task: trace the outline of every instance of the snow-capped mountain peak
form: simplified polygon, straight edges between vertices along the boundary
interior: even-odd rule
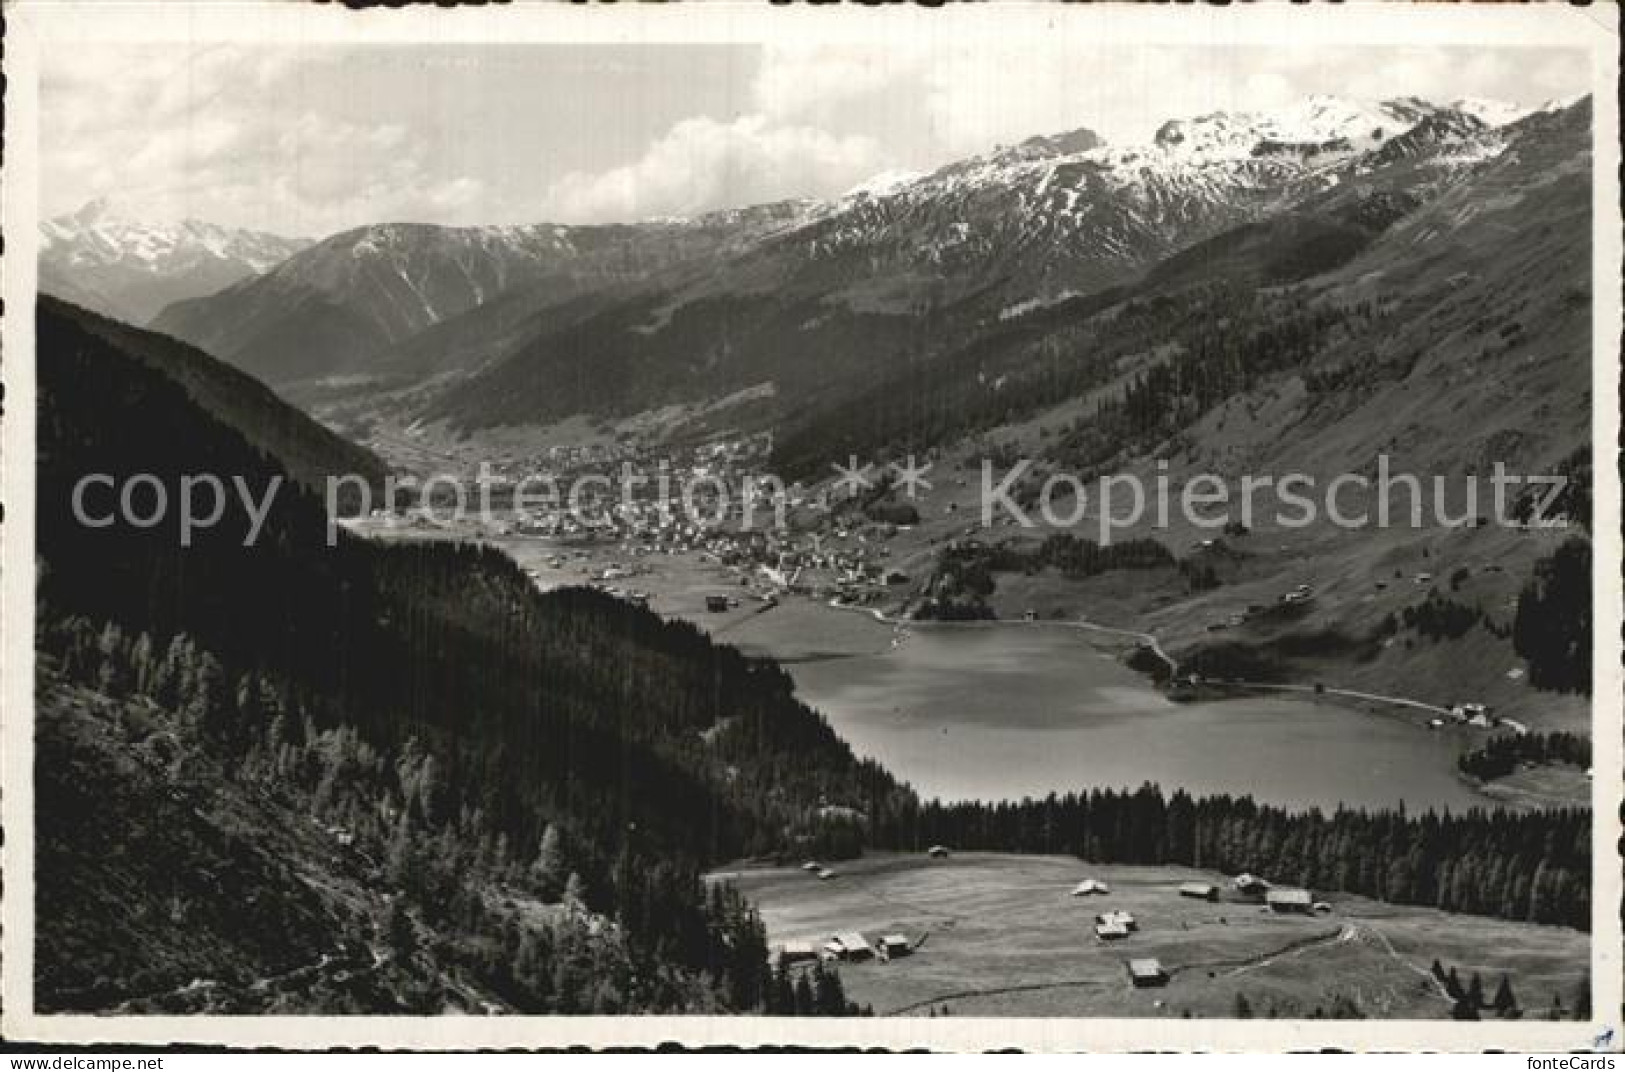
[[[306,240],[220,226],[196,220],[160,221],[143,218],[114,199],[103,197],[40,224],[40,270],[43,289],[98,312],[142,324],[172,301],[208,294],[245,277],[262,274],[312,243]]]
[[[1450,107],[1454,110],[1473,117],[1488,127],[1494,128],[1507,125],[1529,114],[1533,110],[1514,103],[1473,97],[1464,97],[1451,102]]]
[[[881,172],[854,186],[845,192],[844,198],[867,197],[883,197],[896,192],[923,177],[923,173],[907,170],[894,169]]]
[[[1169,120],[1158,129],[1152,143],[1166,156],[1194,163],[1239,160],[1289,148],[1301,152],[1341,152],[1346,154],[1369,150],[1412,126],[1422,115],[1408,102],[1371,103],[1318,94],[1281,109],[1252,112],[1218,112],[1192,118]]]
[[[931,275],[972,279],[992,260],[1017,266],[1004,282],[1022,301],[1110,285],[1185,246],[1387,167],[1402,164],[1410,188],[1421,191],[1499,156],[1511,135],[1498,128],[1519,116],[1519,107],[1474,99],[1444,105],[1413,96],[1373,101],[1318,94],[1271,109],[1213,113],[1167,120],[1143,143],[1108,144],[1086,129],[1023,141],[951,163],[919,178],[881,175],[810,215],[793,233],[809,260],[850,273],[886,274],[908,281]]]
[[[41,223],[42,251],[62,255],[71,267],[103,267],[116,264],[157,273],[169,272],[208,259],[238,262],[256,274],[262,273],[309,244],[309,240],[285,237],[249,230],[228,228],[192,219],[167,222],[140,219],[106,196],[90,201],[76,211]]]

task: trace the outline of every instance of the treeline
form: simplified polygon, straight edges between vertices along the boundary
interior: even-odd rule
[[[1523,763],[1538,765],[1563,764],[1589,769],[1592,764],[1592,742],[1588,735],[1560,732],[1504,734],[1491,737],[1482,745],[1462,754],[1457,761],[1458,768],[1464,773],[1481,780],[1489,780],[1510,775]]]
[[[942,620],[990,619],[994,614],[984,601],[996,590],[995,572],[1034,574],[1051,567],[1069,579],[1084,579],[1110,571],[1173,568],[1181,565],[1164,545],[1152,539],[1138,538],[1101,545],[1065,532],[1052,534],[1036,545],[1024,548],[1010,543],[986,544],[971,540],[947,545],[939,553],[936,566],[926,586],[927,597],[915,614],[915,618]],[[1193,586],[1208,587],[1218,583],[1212,569],[1195,566],[1181,570]]]
[[[1503,973],[1493,999],[1487,999],[1482,977],[1474,971],[1468,983],[1464,985],[1455,966],[1445,969],[1436,957],[1430,969],[1435,980],[1441,985],[1447,996],[1455,1002],[1451,1017],[1458,1020],[1479,1020],[1483,1010],[1491,1009],[1502,1019],[1518,1018],[1523,1013],[1513,990],[1509,977]]]
[[[789,1016],[837,1016],[872,1015],[872,1007],[861,1007],[846,998],[839,973],[817,961],[802,970],[789,969],[776,964],[773,969],[764,1012],[770,1015]]]
[[[39,311],[38,599],[41,628],[74,674],[175,707],[219,761],[245,772],[287,772],[330,813],[390,846],[416,913],[436,919],[475,911],[460,878],[530,868],[551,828],[566,847],[582,908],[618,920],[636,957],[690,980],[722,978],[735,969],[756,974],[719,1001],[734,1010],[761,1007],[765,968],[749,921],[719,922],[697,878],[706,863],[783,847],[788,835],[816,836],[826,803],[873,814],[912,796],[877,765],[858,761],[822,718],[793,698],[789,677],[774,664],[714,645],[699,631],[586,589],[541,594],[510,559],[489,548],[440,544],[380,545],[340,535],[329,548],[322,506],[298,487],[283,486],[257,540],[247,547],[248,520],[234,510],[182,548],[173,529],[81,526],[72,516],[70,492],[81,475],[102,472],[118,483],[151,473],[177,502],[182,475],[206,469],[261,491],[282,474],[277,464],[193,404],[182,389],[51,307]],[[538,944],[529,976],[514,983],[528,1003],[552,1006],[535,982],[559,957]],[[492,964],[512,962],[505,944],[492,953]],[[468,858],[488,845],[484,870]]]
[[[1456,639],[1462,637],[1475,626],[1482,625],[1488,630],[1504,637],[1504,630],[1499,629],[1479,606],[1466,604],[1432,590],[1422,603],[1405,606],[1396,619],[1391,614],[1385,618],[1381,631],[1386,634],[1394,633],[1401,624],[1428,640]]]
[[[1590,530],[1592,515],[1592,486],[1593,482],[1591,453],[1589,444],[1576,450],[1556,465],[1554,475],[1564,477],[1564,483],[1549,503],[1541,502],[1547,493],[1544,486],[1533,487],[1521,493],[1512,505],[1511,514],[1519,522],[1568,520]],[[1535,516],[1537,507],[1541,508],[1539,518]]]
[[[1024,548],[1003,544],[989,548],[993,570],[997,571],[1034,573],[1052,567],[1069,579],[1083,579],[1114,570],[1152,569],[1175,566],[1175,557],[1166,547],[1154,539],[1138,538],[1102,544],[1064,532],[1049,535],[1036,547]]]
[[[794,478],[821,472],[831,456],[889,457],[967,438],[1094,391],[1117,377],[1121,362],[1164,353],[1130,381],[1123,394],[1102,400],[1093,414],[1061,429],[1045,450],[1057,463],[1085,477],[1120,453],[1175,434],[1215,405],[1276,373],[1304,367],[1338,328],[1368,327],[1376,315],[1369,301],[1350,307],[1312,304],[1298,291],[1270,292],[1206,279],[1179,289],[1136,294],[1119,287],[1066,301],[1009,321],[985,324],[969,343],[949,348],[938,341],[921,351],[896,355],[890,366],[900,370],[858,396],[831,397],[793,420],[775,445],[774,469]]]
[[[1555,691],[1591,694],[1592,603],[1591,598],[1592,549],[1588,539],[1572,536],[1550,556],[1537,561],[1531,578],[1522,588],[1512,626],[1512,639],[1515,651],[1528,662],[1529,682],[1533,687]]]
[[[1591,817],[1588,810],[1568,809],[1524,813],[1473,809],[1464,814],[1353,810],[1292,812],[1243,797],[1218,796],[1195,799],[1181,789],[1168,796],[1149,784],[1133,792],[1102,790],[1007,803],[927,803],[907,826],[909,847],[940,843],[966,849],[1069,854],[1103,864],[1179,865],[1227,872],[1263,874],[1278,883],[1359,894],[1391,902],[1586,929],[1590,927]]]
[[[1119,412],[1128,433],[1139,440],[1181,429],[1217,404],[1256,385],[1262,377],[1301,366],[1323,346],[1331,329],[1346,320],[1348,314],[1337,306],[1311,305],[1294,296],[1271,300],[1240,301],[1217,317],[1180,337],[1178,353],[1169,360],[1152,366],[1129,383],[1122,397]]]
[[[1118,359],[1154,349],[1171,334],[1194,327],[1212,313],[1208,301],[1192,294],[1136,296],[1119,287],[1094,294],[1070,299],[1019,317],[970,325],[954,319],[885,363],[893,372],[855,395],[846,393],[819,398],[805,413],[793,415],[775,442],[773,466],[788,479],[824,473],[831,457],[889,457],[963,439],[1084,394],[1112,380]]]
[[[1458,1020],[1474,1021],[1482,1019],[1484,1012],[1491,1011],[1499,1019],[1519,1019],[1536,1009],[1526,1009],[1515,994],[1510,977],[1502,975],[1493,996],[1486,998],[1486,988],[1478,972],[1473,972],[1467,983],[1463,983],[1455,965],[1446,969],[1436,957],[1430,968],[1431,974],[1454,1004],[1451,1017]],[[1572,1007],[1565,1005],[1563,994],[1554,992],[1549,1005],[1542,1011],[1545,1019],[1552,1021],[1567,1019],[1586,1021],[1592,1016],[1590,980],[1587,976],[1582,978],[1572,997]]]
[[[1078,419],[1062,431],[1050,453],[1056,463],[1087,478],[1119,458],[1150,450],[1165,441],[1178,444],[1187,427],[1219,404],[1276,374],[1303,369],[1338,331],[1368,326],[1374,315],[1369,302],[1351,307],[1311,304],[1296,290],[1270,295],[1241,287],[1211,284],[1186,291],[1180,298],[1203,315],[1171,322],[1162,339],[1171,346],[1167,357],[1150,364],[1130,380],[1122,393],[1100,398],[1092,415]]]

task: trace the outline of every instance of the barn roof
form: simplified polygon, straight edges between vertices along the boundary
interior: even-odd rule
[[[1132,975],[1146,977],[1162,975],[1163,971],[1159,960],[1155,958],[1135,958],[1128,961],[1128,969]]]
[[[1276,903],[1298,905],[1309,905],[1313,902],[1311,892],[1305,889],[1277,889],[1269,892],[1266,896],[1267,903]]]

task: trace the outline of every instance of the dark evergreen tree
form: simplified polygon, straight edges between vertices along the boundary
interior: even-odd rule
[[[1508,976],[1503,973],[1492,1002],[1493,1007],[1504,1016],[1513,1011],[1518,1007]]]

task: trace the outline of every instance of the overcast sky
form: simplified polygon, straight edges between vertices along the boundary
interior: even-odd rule
[[[701,211],[797,196],[831,197],[882,171],[921,170],[1037,134],[1089,127],[1113,143],[1145,140],[1163,120],[1219,110],[1268,109],[1316,92],[1374,100],[1411,94],[1437,100],[1481,96],[1531,105],[1585,90],[1588,70],[1578,54],[1553,50],[1360,48],[1334,53],[1284,49],[1114,48],[1079,43],[998,52],[965,42],[920,41],[915,48],[764,49],[757,46],[641,45],[462,47],[275,48],[89,47],[47,57],[41,93],[42,210],[54,216],[106,195],[135,215],[166,219],[186,216],[291,235],[319,236],[365,223],[399,219],[447,223],[604,222]]]

